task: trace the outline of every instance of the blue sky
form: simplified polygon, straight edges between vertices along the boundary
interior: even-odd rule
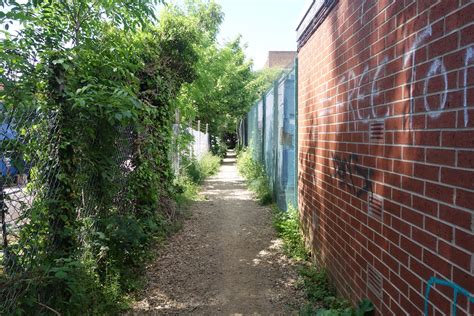
[[[296,34],[295,29],[303,12],[309,5],[307,0],[215,0],[222,5],[225,17],[219,38],[221,42],[233,39],[239,34],[241,34],[244,42],[248,43],[247,54],[254,61],[254,69],[261,69],[265,63],[269,50],[296,50]]]
[[[222,5],[225,16],[219,37],[221,43],[234,39],[240,34],[247,45],[246,53],[254,62],[254,70],[261,69],[265,63],[269,50],[296,50],[296,34],[295,30],[304,10],[308,8],[312,0],[214,0]],[[10,32],[18,29],[18,25],[14,25],[10,28]],[[179,3],[181,0],[173,0]]]

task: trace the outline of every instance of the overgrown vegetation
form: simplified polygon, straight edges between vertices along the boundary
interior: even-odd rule
[[[221,158],[213,155],[211,153],[207,153],[199,160],[192,160],[190,164],[186,168],[186,173],[190,176],[194,183],[201,184],[207,177],[215,175],[218,171],[221,163]]]
[[[177,17],[185,16],[190,18],[191,23],[198,26],[201,31],[198,35],[195,46],[198,57],[198,61],[195,66],[196,78],[191,82],[184,84],[178,96],[176,102],[184,121],[193,121],[200,120],[202,124],[209,124],[209,132],[213,135],[212,148],[214,154],[220,156],[225,154],[225,145],[223,141],[225,133],[235,133],[240,119],[281,73],[283,69],[266,69],[258,71],[252,71],[252,61],[246,57],[245,52],[246,45],[239,36],[225,43],[218,43],[216,39],[224,16],[220,5],[213,1],[206,2],[199,0],[185,0],[183,7],[170,6],[169,13]]]
[[[331,284],[326,270],[312,263],[310,253],[305,246],[304,237],[302,233],[301,224],[298,210],[290,205],[287,211],[281,211],[276,205],[272,205],[273,217],[273,224],[283,242],[283,250],[287,256],[299,262],[299,272],[301,279],[301,286],[306,295],[308,303],[304,306],[300,308],[300,315],[335,316],[356,316],[371,315],[374,309],[372,303],[365,299],[360,302],[356,308],[351,307],[350,302],[337,296],[336,290]],[[271,192],[268,185],[268,180],[261,164],[253,158],[252,151],[248,148],[244,148],[239,153],[237,163],[239,171],[246,180],[250,190],[254,192],[261,203],[269,204],[273,201]]]
[[[238,118],[244,114],[276,74],[272,71],[253,73],[251,61],[246,59],[240,37],[221,46],[216,39],[223,16],[220,6],[212,1],[188,0],[183,9],[170,5],[162,9],[159,19],[154,15],[160,0],[79,0],[71,1],[1,0],[0,26],[20,26],[16,32],[2,31],[0,51],[0,100],[4,106],[2,119],[14,120],[18,138],[0,142],[1,153],[14,152],[13,165],[20,170],[23,163],[32,163],[24,193],[33,198],[31,204],[20,202],[22,224],[8,242],[3,241],[0,277],[0,315],[16,314],[113,315],[126,308],[131,293],[140,286],[145,262],[150,258],[152,245],[175,230],[179,212],[174,204],[197,197],[198,187],[204,178],[215,173],[219,166],[219,158],[208,155],[199,161],[188,159],[177,177],[170,158],[176,143],[179,151],[190,141],[184,133],[172,134],[173,122],[182,131],[189,121],[201,120],[213,135],[212,151],[219,156],[225,155],[226,147],[220,140],[225,133],[234,132]],[[262,166],[253,160],[251,152],[243,150],[239,156],[239,168],[262,204],[271,204],[273,196]],[[281,235],[287,240],[287,252],[303,260],[307,257],[300,248],[294,213],[276,218]],[[19,118],[34,117],[34,121]]]
[[[220,168],[221,158],[213,155],[211,153],[207,153],[200,160],[194,159],[185,159],[184,167],[180,174],[175,180],[175,184],[179,193],[177,199],[178,204],[185,206],[191,201],[199,199],[199,185],[207,178],[216,174]]]
[[[21,25],[15,33],[3,32],[0,49],[0,100],[3,104],[2,119],[14,121],[19,138],[1,142],[2,153],[14,150],[18,158],[13,164],[20,169],[23,162],[34,163],[29,172],[29,182],[24,192],[34,196],[32,204],[20,203],[22,226],[9,243],[2,242],[3,255],[0,276],[0,315],[21,314],[30,315],[60,313],[66,315],[116,314],[126,306],[131,292],[140,286],[140,277],[152,245],[175,229],[178,212],[173,200],[180,197],[180,188],[175,181],[170,159],[173,133],[171,128],[179,102],[178,97],[183,86],[198,79],[197,66],[200,59],[200,37],[208,22],[217,20],[204,4],[188,15],[176,15],[172,9],[164,9],[158,21],[154,15],[156,5],[162,1],[138,0],[16,1],[1,1],[0,25]],[[208,158],[199,164],[199,180],[215,171],[216,159]],[[19,118],[34,117],[34,121]]]
[[[219,157],[221,158],[225,158],[228,149],[224,141],[219,137],[212,136],[211,139],[211,151],[214,155]]]
[[[297,209],[292,206],[290,206],[286,212],[279,210],[275,204],[272,208],[274,216],[273,221],[274,226],[284,243],[283,247],[286,254],[293,259],[300,261],[308,261],[310,258],[309,253],[305,246],[299,219],[299,214]]]
[[[299,272],[301,279],[301,284],[309,303],[300,310],[300,315],[337,316],[358,316],[369,315],[373,310],[373,306],[371,302],[367,300],[362,300],[356,308],[352,308],[350,302],[337,296],[336,290],[330,283],[327,271],[323,267],[319,267],[310,262],[310,254],[305,247],[304,240],[300,224],[299,213],[297,209],[290,206],[286,212],[274,208],[274,225],[284,243],[284,251],[290,257],[302,263],[299,268]]]
[[[271,204],[273,201],[273,195],[270,189],[269,183],[263,166],[253,158],[253,154],[250,149],[246,148],[239,151],[237,162],[237,166],[239,171],[241,175],[245,178],[249,188],[254,193],[260,204],[265,205]]]

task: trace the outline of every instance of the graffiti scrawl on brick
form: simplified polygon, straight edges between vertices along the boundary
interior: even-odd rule
[[[333,177],[337,178],[342,181],[343,184],[348,187],[351,192],[358,197],[360,197],[366,193],[373,195],[372,180],[371,182],[372,169],[364,167],[358,164],[358,156],[355,154],[351,154],[346,158],[339,156],[333,154],[332,158],[334,171]]]

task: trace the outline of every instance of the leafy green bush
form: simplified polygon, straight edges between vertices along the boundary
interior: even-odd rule
[[[199,185],[194,182],[187,174],[183,174],[178,176],[175,180],[174,184],[176,189],[176,195],[175,199],[179,206],[187,206],[191,200],[192,201],[197,200],[199,195]]]
[[[251,150],[247,149],[242,149],[239,153],[237,161],[237,166],[240,173],[246,180],[248,185],[249,189],[254,192],[261,205],[267,205],[273,203],[273,194],[270,188],[267,176],[262,165],[253,159]]]
[[[211,151],[213,154],[214,155],[223,158],[226,156],[227,152],[227,146],[223,140],[222,138],[211,136]]]
[[[252,150],[248,148],[241,150],[238,155],[237,160],[237,166],[240,173],[247,180],[256,178],[264,171],[259,169],[263,169],[253,158],[252,154]]]
[[[189,159],[182,159],[185,166],[182,174],[186,177],[186,180],[189,180],[196,184],[201,184],[208,177],[214,175],[218,172],[220,166],[221,160],[219,157],[215,156],[210,153],[206,153],[199,161],[194,158]]]
[[[194,200],[197,200],[199,196],[199,185],[208,177],[216,174],[220,168],[221,160],[220,158],[209,153],[202,157],[199,161],[195,159],[188,160],[184,160],[185,167],[179,176],[175,179],[174,184],[177,191],[176,201],[179,205],[183,206]]]
[[[124,1],[107,1],[48,2],[36,1],[11,2],[10,12],[2,15],[0,21],[13,19],[22,24],[22,29],[3,40],[0,54],[2,62],[0,99],[6,109],[16,109],[10,113],[25,113],[34,108],[41,124],[27,124],[24,129],[35,136],[21,144],[28,154],[34,153],[33,162],[46,162],[48,167],[34,163],[29,186],[35,193],[33,205],[21,206],[25,223],[18,231],[18,239],[8,252],[12,259],[0,274],[0,315],[25,314],[100,315],[117,314],[130,290],[135,289],[154,242],[170,231],[174,209],[166,205],[173,195],[173,174],[169,157],[172,134],[171,126],[176,109],[173,103],[183,84],[192,82],[196,76],[196,36],[202,32],[202,27],[184,17],[163,16],[157,23],[154,17],[154,6],[158,1],[142,1],[123,7]],[[16,265],[9,269],[14,259]]]
[[[221,163],[221,158],[213,155],[210,153],[208,153],[203,156],[199,162],[199,167],[200,165],[201,172],[205,178],[215,175],[219,170]]]
[[[116,271],[107,271],[107,275],[101,277],[96,269],[96,264],[91,257],[86,260],[82,259],[59,259],[50,266],[44,265],[32,272],[36,279],[32,280],[21,280],[11,285],[19,296],[15,305],[14,315],[53,315],[61,311],[66,315],[115,315],[125,308],[127,303],[123,295],[119,281],[119,277]]]
[[[196,184],[200,184],[204,180],[204,176],[200,167],[200,166],[199,162],[195,159],[191,159],[190,161],[186,163],[186,167],[184,169],[184,175],[191,181]]]

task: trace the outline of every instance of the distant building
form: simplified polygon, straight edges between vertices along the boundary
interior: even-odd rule
[[[293,65],[294,60],[296,56],[296,51],[269,51],[267,61],[264,67],[265,68],[286,68],[290,69]]]

